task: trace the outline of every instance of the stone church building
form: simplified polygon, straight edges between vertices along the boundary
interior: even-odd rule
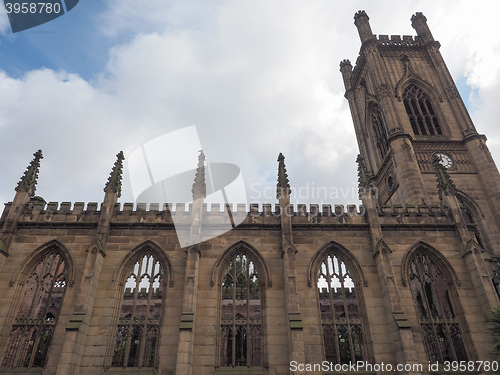
[[[145,207],[119,203],[124,155],[120,152],[105,187],[103,203],[48,203],[34,194],[43,153],[37,152],[15,189],[13,202],[7,203],[0,219],[0,374],[158,374],[162,375],[263,374],[319,374],[350,373],[352,364],[364,364],[355,369],[364,374],[396,373],[400,374],[459,373],[452,365],[467,364],[461,374],[482,373],[495,368],[492,339],[485,322],[488,311],[499,303],[500,207],[500,175],[485,143],[486,137],[477,132],[423,16],[418,12],[410,19],[418,36],[373,35],[366,12],[358,11],[354,17],[362,45],[354,67],[345,59],[340,65],[360,151],[358,159],[359,185],[363,206],[290,205],[290,190],[283,154],[278,157],[277,204],[241,206],[207,207],[203,202],[206,193],[204,163],[202,154],[192,189],[193,203],[188,206]],[[173,224],[174,214],[193,237],[225,223],[232,214],[247,217],[239,226],[221,235],[181,249]]]

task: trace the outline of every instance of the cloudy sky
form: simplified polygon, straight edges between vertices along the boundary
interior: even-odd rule
[[[441,42],[441,50],[479,132],[488,135],[488,144],[496,160],[500,162],[500,105],[500,34],[494,16],[500,9],[494,1],[456,1],[376,1],[246,1],[86,0],[79,3],[71,12],[45,25],[13,34],[4,10],[0,18],[0,202],[12,201],[15,186],[36,150],[42,149],[44,154],[37,193],[47,201],[102,202],[104,186],[118,151],[123,150],[126,157],[145,142],[178,129],[196,125],[201,143],[210,162],[226,162],[240,166],[247,190],[248,200],[274,203],[278,153],[284,153],[295,202],[344,204],[357,202],[355,161],[357,146],[339,68],[341,59],[355,61],[361,44],[352,17],[357,10],[366,9],[374,34],[414,35],[410,20],[412,14],[421,10],[426,16],[434,37]],[[135,200],[126,169],[121,203]],[[179,163],[174,159],[164,163]]]

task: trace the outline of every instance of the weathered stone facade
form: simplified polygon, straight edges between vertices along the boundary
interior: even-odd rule
[[[47,203],[34,195],[42,155],[39,151],[18,184],[13,202],[7,204],[0,220],[0,373],[77,374],[246,374],[331,373],[322,369],[302,370],[298,364],[345,363],[358,360],[393,366],[393,373],[408,374],[429,373],[428,361],[493,361],[491,338],[485,323],[487,312],[499,303],[494,281],[500,242],[500,175],[485,144],[485,136],[478,135],[421,13],[411,18],[418,37],[373,36],[366,13],[359,11],[354,18],[363,44],[354,70],[348,59],[340,63],[361,154],[358,160],[362,206],[290,206],[290,192],[283,156],[279,155],[277,204],[245,207],[205,207],[203,162],[193,188],[194,202],[188,210],[182,205],[155,210],[119,203],[123,154],[119,153],[106,187],[103,203]],[[247,218],[231,231],[186,248],[180,248],[172,216],[194,235],[228,222],[227,210]],[[423,369],[396,369],[397,364],[422,364]],[[385,373],[375,369],[364,373]]]

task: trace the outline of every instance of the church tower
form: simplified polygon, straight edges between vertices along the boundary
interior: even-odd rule
[[[485,143],[486,137],[477,132],[439,50],[441,44],[434,39],[423,13],[415,13],[411,18],[412,25],[418,36],[380,35],[376,36],[372,33],[368,16],[365,11],[358,11],[354,18],[362,44],[354,69],[349,60],[342,61],[340,66],[355,127],[360,152],[377,193],[377,204],[382,205],[400,203],[412,205],[425,204],[440,204],[432,160],[438,158],[457,187],[457,197],[466,210],[466,215],[471,224],[477,225],[478,237],[481,231],[497,232],[500,221],[500,175]]]

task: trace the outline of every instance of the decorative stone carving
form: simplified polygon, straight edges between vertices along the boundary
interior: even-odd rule
[[[450,100],[455,99],[460,97],[460,95],[455,85],[452,84],[444,89],[447,99]]]
[[[377,96],[378,100],[380,100],[389,96],[389,90],[387,85],[385,84],[381,84],[378,89],[377,92]]]

